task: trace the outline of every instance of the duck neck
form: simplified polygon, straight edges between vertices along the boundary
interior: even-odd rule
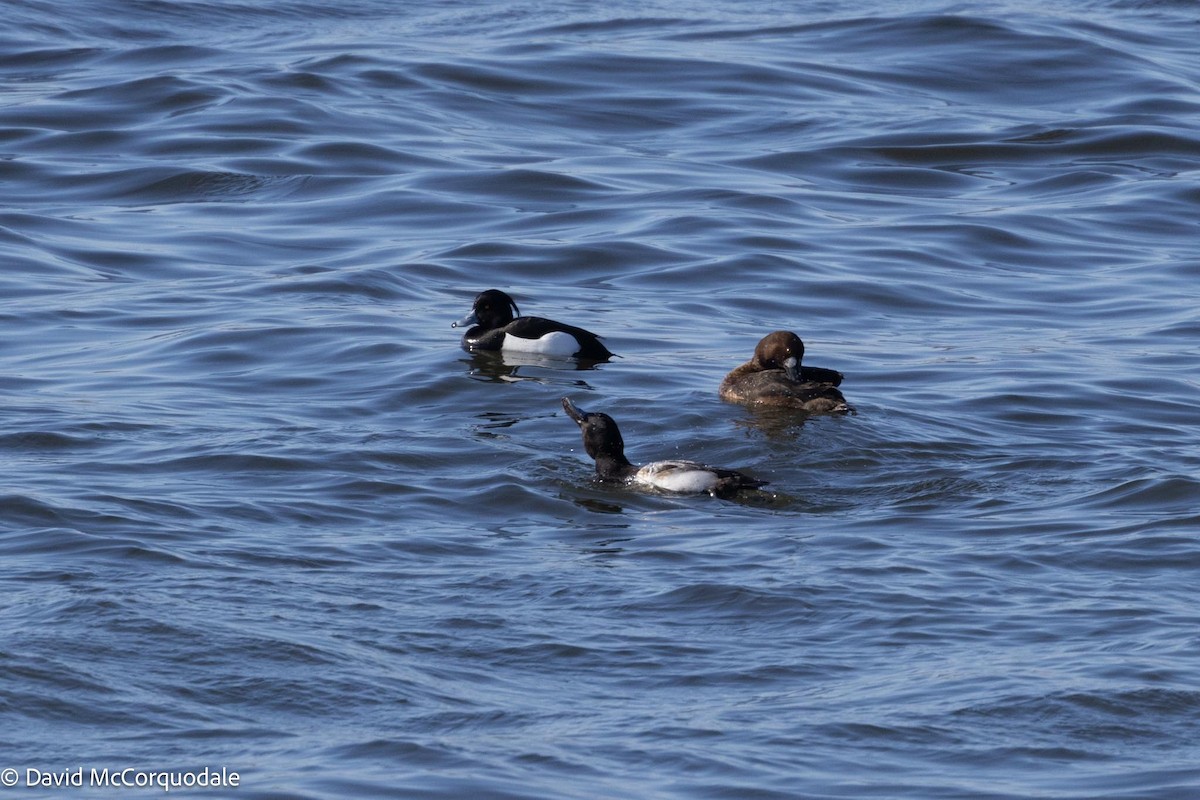
[[[597,476],[602,480],[625,480],[637,472],[637,467],[630,463],[623,454],[602,454],[595,457],[595,464]]]

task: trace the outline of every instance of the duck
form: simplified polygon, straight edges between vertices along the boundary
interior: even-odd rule
[[[719,395],[723,401],[755,407],[777,407],[797,409],[811,414],[822,413],[844,414],[855,412],[838,388],[843,379],[842,373],[827,368],[804,366],[802,362],[805,347],[802,340],[795,332],[781,330],[770,333],[759,341],[750,360],[731,371],[720,384]]]
[[[488,351],[515,352],[561,358],[576,358],[594,361],[608,360],[613,355],[595,334],[582,328],[535,316],[521,316],[517,305],[507,293],[496,289],[489,289],[478,294],[474,299],[471,313],[451,326],[455,328],[470,326],[462,338],[462,347],[469,351]]]
[[[736,470],[714,467],[694,461],[678,460],[657,461],[640,467],[631,463],[624,454],[624,442],[617,423],[608,414],[597,412],[586,412],[577,407],[569,397],[562,397],[562,405],[567,415],[580,427],[585,451],[594,460],[597,480],[649,487],[673,493],[707,493],[718,498],[729,498],[744,490],[755,490],[768,484]]]

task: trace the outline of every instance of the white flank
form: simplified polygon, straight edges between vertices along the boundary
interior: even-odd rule
[[[717,485],[717,476],[712,472],[694,465],[675,462],[655,462],[641,468],[635,475],[635,481],[671,492],[709,492]]]
[[[572,357],[580,348],[579,344],[573,336],[564,332],[552,332],[537,339],[527,339],[514,336],[510,334],[505,335],[502,347],[503,351],[535,354],[558,357]]]

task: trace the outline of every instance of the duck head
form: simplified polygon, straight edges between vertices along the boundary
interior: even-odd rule
[[[567,415],[578,424],[581,430],[585,450],[592,459],[610,459],[625,463],[623,438],[616,423],[609,415],[598,412],[586,412],[580,409],[567,397],[562,397],[562,404]]]
[[[478,294],[474,300],[471,313],[459,321],[452,323],[452,328],[465,327],[477,324],[487,330],[503,327],[514,320],[520,313],[516,304],[509,295],[502,291],[494,289],[489,289]]]
[[[790,381],[800,381],[800,368],[804,353],[804,344],[798,335],[789,331],[775,331],[762,338],[755,348],[753,360],[760,369],[783,369]]]

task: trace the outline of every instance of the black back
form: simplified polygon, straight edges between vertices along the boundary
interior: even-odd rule
[[[550,333],[561,332],[572,336],[579,344],[579,349],[574,355],[578,358],[597,361],[609,359],[613,355],[603,344],[597,335],[582,328],[541,317],[521,317],[516,303],[504,291],[489,289],[477,295],[473,303],[473,316],[475,323],[463,336],[462,344],[465,349],[488,350],[501,350],[506,335],[535,340]]]

